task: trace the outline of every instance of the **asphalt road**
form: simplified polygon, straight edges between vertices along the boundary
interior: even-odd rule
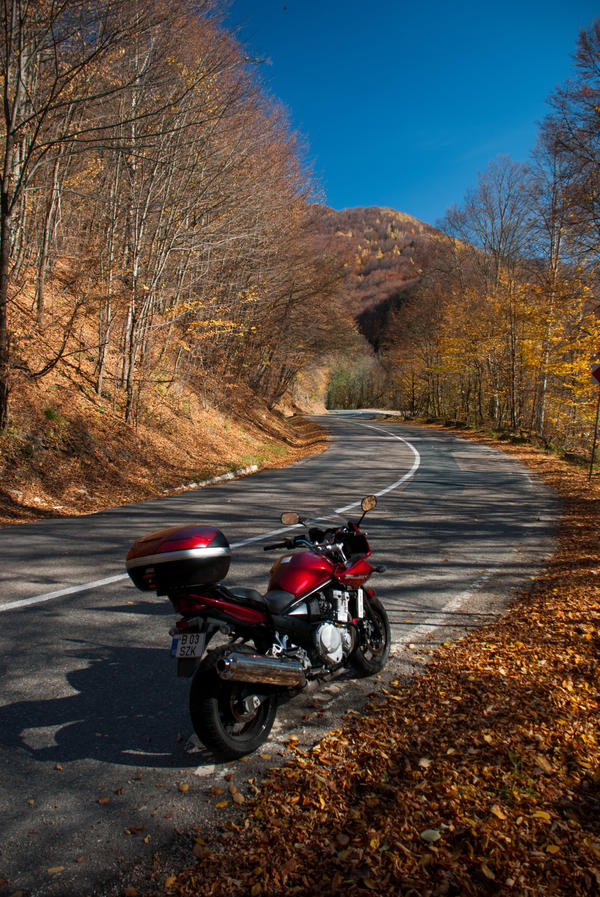
[[[559,501],[523,467],[505,455],[447,433],[363,417],[331,416],[320,419],[332,432],[329,450],[287,468],[83,517],[42,522],[0,530],[0,895],[22,890],[36,897],[60,897],[116,893],[136,863],[146,862],[174,843],[183,843],[193,826],[219,818],[207,788],[232,774],[242,793],[253,773],[282,760],[288,735],[298,732],[307,745],[334,724],[341,710],[360,701],[373,682],[339,681],[323,692],[295,699],[282,712],[263,756],[228,769],[217,766],[192,736],[187,710],[188,681],[175,678],[167,631],[174,620],[166,599],[138,592],[124,575],[124,557],[129,545],[145,532],[178,523],[207,523],[221,527],[235,547],[228,583],[264,589],[274,555],[263,554],[261,541],[280,528],[279,515],[285,509],[324,519],[375,492],[379,506],[366,519],[374,559],[388,568],[374,583],[391,616],[394,646],[390,671],[410,669],[410,655],[429,638],[482,624],[501,611],[512,590],[536,574],[551,551]]]

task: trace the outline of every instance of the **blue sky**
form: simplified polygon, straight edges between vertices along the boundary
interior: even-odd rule
[[[292,124],[307,140],[310,159],[328,205],[338,208],[375,205],[392,207],[434,224],[452,203],[460,204],[467,188],[476,182],[477,173],[501,153],[525,162],[536,138],[537,124],[547,113],[546,97],[573,72],[572,56],[579,30],[600,15],[600,3],[589,0],[564,0],[485,2],[387,0],[232,0],[227,21],[251,54],[264,60],[260,68],[270,91],[288,108]]]

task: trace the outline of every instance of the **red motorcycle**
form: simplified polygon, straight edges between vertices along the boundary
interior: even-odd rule
[[[360,529],[365,514],[377,505],[375,496],[367,496],[361,503],[363,514],[358,522],[347,521],[346,526],[322,529],[292,512],[281,515],[283,526],[305,525],[309,532],[266,545],[263,550],[300,550],[279,558],[272,568],[266,595],[249,588],[228,588],[221,583],[229,570],[231,551],[227,539],[217,528],[206,526],[177,526],[155,532],[136,541],[127,555],[127,570],[136,587],[166,595],[180,616],[170,633],[173,637],[171,653],[178,660],[178,676],[193,676],[190,694],[190,710],[193,727],[203,744],[220,760],[234,760],[255,750],[268,738],[279,704],[298,693],[311,680],[326,680],[342,668],[352,667],[361,675],[371,675],[383,669],[390,650],[390,626],[384,606],[365,585],[372,573],[385,570],[368,562],[371,553],[365,532]],[[207,650],[210,640],[220,635],[219,643]]]

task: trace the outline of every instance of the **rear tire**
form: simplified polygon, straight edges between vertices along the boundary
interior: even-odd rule
[[[222,680],[212,665],[199,668],[193,679],[190,692],[190,714],[194,730],[202,742],[218,760],[234,760],[253,752],[267,739],[275,719],[277,708],[277,697],[276,693],[264,695],[265,686],[242,682]],[[260,705],[255,710],[242,702],[253,696],[262,691]]]
[[[368,676],[379,672],[384,668],[389,655],[391,639],[391,633],[388,615],[381,601],[377,597],[368,598],[368,607],[359,637],[359,642],[352,656],[352,665],[362,676]]]

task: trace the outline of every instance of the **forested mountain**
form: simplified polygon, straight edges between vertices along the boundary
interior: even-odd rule
[[[398,308],[410,287],[418,282],[421,271],[417,260],[433,236],[440,235],[438,230],[402,212],[380,207],[346,209],[339,211],[321,206],[318,216],[319,227],[330,243],[335,240],[336,247],[344,266],[343,290],[345,307],[356,321],[361,332],[377,350],[392,311]]]

